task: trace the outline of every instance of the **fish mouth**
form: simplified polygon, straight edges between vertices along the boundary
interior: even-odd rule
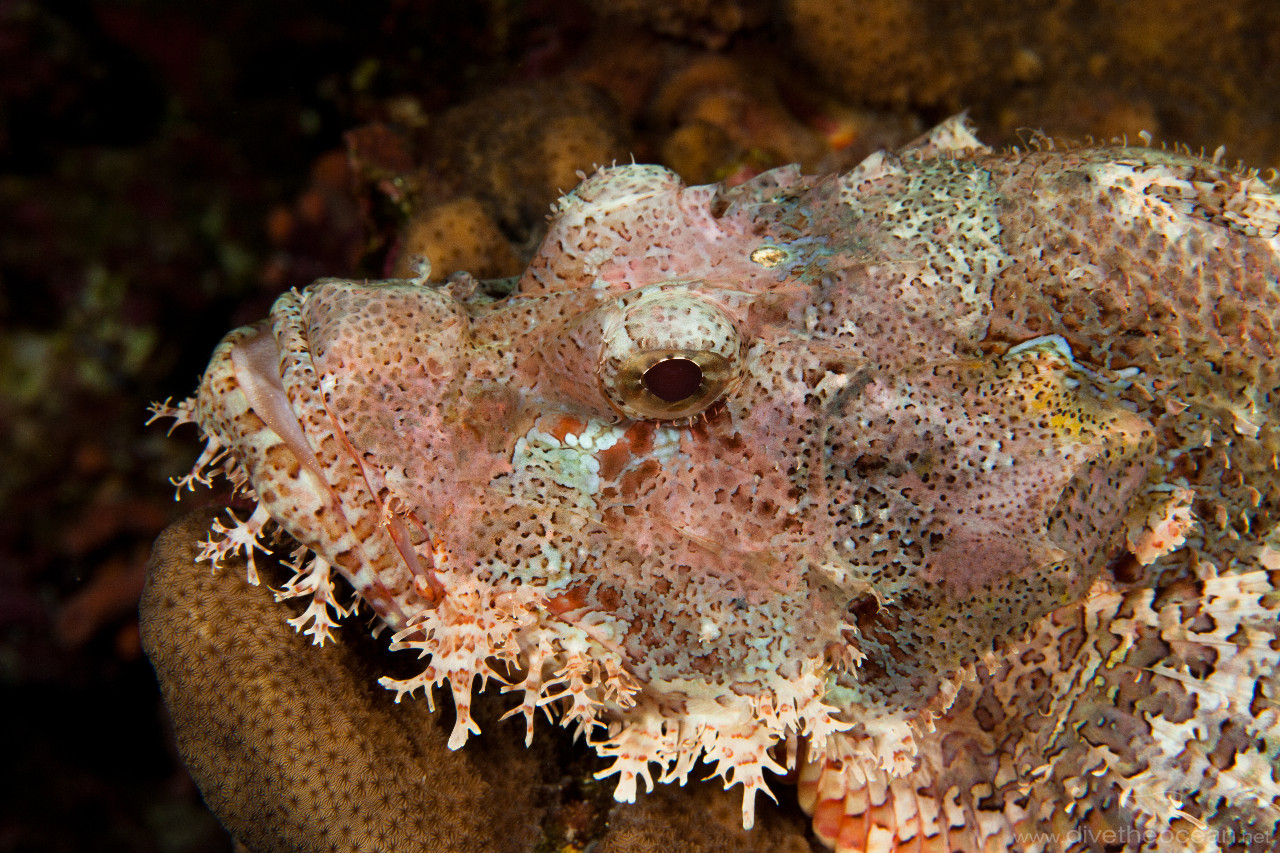
[[[280,370],[280,351],[272,330],[264,325],[236,344],[231,350],[230,356],[236,380],[250,407],[283,442],[301,463],[314,474],[320,483],[327,483],[316,456],[289,401]]]
[[[264,324],[231,348],[230,357],[236,380],[250,407],[282,441],[303,467],[312,473],[328,494],[331,504],[341,512],[341,501],[328,480],[297,416],[286,391],[280,366],[281,351],[273,330]],[[397,551],[414,577],[422,581],[423,596],[434,605],[443,594],[443,589],[430,566],[424,564],[413,548],[408,531],[400,519],[388,513],[385,526]],[[347,446],[351,456],[364,474],[364,466],[358,453],[351,447],[340,422],[330,414],[334,429]],[[371,496],[375,492],[366,475],[365,481]]]

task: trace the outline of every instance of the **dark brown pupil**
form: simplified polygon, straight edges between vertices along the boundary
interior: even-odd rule
[[[696,363],[688,359],[676,357],[662,360],[650,367],[642,376],[642,382],[647,390],[665,402],[674,403],[689,397],[698,391],[702,382],[702,370]]]

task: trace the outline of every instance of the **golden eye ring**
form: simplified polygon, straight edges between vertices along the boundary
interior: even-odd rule
[[[624,412],[638,419],[674,420],[692,416],[702,411],[723,396],[733,377],[732,367],[728,359],[714,352],[669,349],[636,353],[617,366],[617,388]]]

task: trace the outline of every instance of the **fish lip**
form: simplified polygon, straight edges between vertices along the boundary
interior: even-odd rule
[[[295,413],[290,405],[280,369],[280,351],[273,333],[269,327],[263,326],[231,347],[230,357],[236,380],[250,407],[322,484],[327,482],[316,456]]]

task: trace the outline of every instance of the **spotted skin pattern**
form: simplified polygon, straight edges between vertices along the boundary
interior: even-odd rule
[[[310,599],[295,625],[322,644],[346,610],[332,582],[339,573],[393,634],[392,646],[424,655],[419,676],[382,682],[400,697],[448,685],[458,713],[451,748],[480,731],[469,712],[473,688],[498,682],[532,735],[539,712],[586,737],[623,802],[656,782],[685,782],[700,758],[728,785],[742,784],[745,827],[772,774],[798,767],[799,795],[821,842],[839,851],[1270,850],[1280,811],[1277,651],[1280,647],[1275,328],[1280,312],[1280,199],[1262,180],[1192,156],[1137,146],[991,152],[956,118],[897,153],[879,152],[848,173],[811,179],[784,167],[740,185],[687,187],[665,168],[637,165],[601,169],[556,203],[547,238],[511,294],[459,274],[445,284],[324,280],[280,298],[266,322],[232,332],[217,349],[196,397],[156,413],[198,423],[209,443],[188,482],[222,471],[257,501],[252,517],[216,525],[203,557],[253,552],[268,522],[298,541],[296,576],[278,595]]]

